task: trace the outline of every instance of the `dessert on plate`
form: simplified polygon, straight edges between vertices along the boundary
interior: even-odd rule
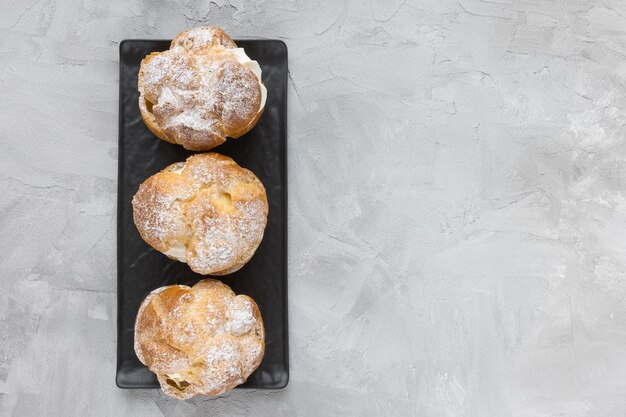
[[[159,288],[151,292],[141,304],[136,318],[134,348],[139,360],[155,373],[165,394],[176,399],[187,399],[197,395],[219,395],[244,382],[259,365],[264,355],[265,334],[262,319],[257,305],[253,299],[244,295],[236,295],[228,286],[217,280],[208,279],[197,282],[193,287],[182,285],[172,285]]]
[[[134,223],[142,238],[150,245],[171,258],[187,263],[194,272],[206,275],[224,275],[237,271],[252,258],[262,239],[267,221],[268,205],[265,188],[259,179],[250,171],[241,167],[231,158],[215,153],[205,153],[192,156],[183,162],[173,164],[142,182],[132,201]]]
[[[156,136],[165,141],[181,145],[187,149],[197,151],[209,150],[223,143],[227,137],[238,138],[254,127],[264,110],[267,92],[262,80],[262,71],[257,61],[251,60],[242,48],[238,48],[234,41],[221,29],[216,27],[200,27],[185,31],[175,37],[167,51],[151,53],[142,60],[138,76],[139,106],[142,117],[147,126]]]

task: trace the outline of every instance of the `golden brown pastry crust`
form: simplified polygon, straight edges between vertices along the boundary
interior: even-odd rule
[[[135,325],[135,351],[140,361],[156,374],[164,393],[176,399],[187,399],[197,395],[219,395],[244,382],[259,365],[264,355],[265,335],[261,314],[254,300],[244,295],[237,295],[226,285],[219,281],[210,279],[200,281],[192,287],[177,285],[162,287],[150,293],[140,306]]]
[[[253,255],[262,240],[267,220],[268,208],[266,193],[262,183],[252,172],[239,166],[231,158],[215,153],[205,153],[189,157],[186,162],[173,164],[143,182],[132,200],[134,221],[141,236],[148,244],[172,258],[188,263],[191,269],[199,274],[222,275],[231,273],[241,268]]]
[[[238,61],[231,51],[238,47],[223,30],[215,27],[202,27],[186,31],[175,37],[168,51],[152,53],[142,60],[138,76],[139,104],[141,115],[148,128],[159,138],[171,143],[180,144],[189,150],[206,151],[224,142],[227,137],[238,138],[254,127],[264,110],[261,86],[254,72]]]

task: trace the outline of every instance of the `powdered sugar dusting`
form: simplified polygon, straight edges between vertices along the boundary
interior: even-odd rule
[[[226,314],[228,319],[226,328],[233,334],[239,336],[248,333],[252,328],[256,321],[254,316],[252,304],[247,298],[240,298],[234,300],[230,305]]]
[[[203,280],[191,288],[184,286],[168,286],[151,293],[142,304],[138,314],[135,335],[135,349],[140,360],[156,373],[165,393],[175,398],[184,399],[197,394],[216,395],[243,383],[259,364],[264,353],[264,332],[257,305],[248,296],[236,295],[225,284],[214,280]],[[171,378],[175,378],[176,382],[173,386]]]
[[[162,132],[170,139],[192,150],[207,150],[222,143],[227,136],[238,136],[250,128],[257,115],[263,110],[265,89],[260,80],[260,75],[254,69],[258,68],[256,61],[251,61],[220,28],[195,28],[174,38],[170,50],[148,56],[142,63],[139,75],[140,107],[153,115]],[[247,58],[242,61],[242,54]]]
[[[190,232],[188,226],[183,219],[183,202],[193,196],[187,189],[179,188],[173,192],[162,192],[157,181],[149,179],[142,184],[132,200],[134,221],[143,238],[158,250],[165,251],[169,250],[169,241],[174,240],[186,239]]]
[[[174,178],[182,183],[180,187],[172,187],[172,168],[168,168],[147,180],[140,188],[133,200],[135,222],[144,240],[165,254],[175,247],[184,250],[184,255],[175,258],[185,259],[193,271],[203,274],[220,274],[233,272],[241,267],[251,258],[262,239],[267,221],[268,207],[263,185],[250,171],[242,169],[232,159],[216,154],[209,153],[192,156],[187,161],[184,169]],[[181,187],[188,191],[181,194]]]
[[[172,42],[171,49],[191,51],[198,51],[213,47],[221,46],[227,48],[234,48],[237,46],[224,31],[216,27],[198,27],[186,31],[178,35]]]
[[[164,51],[150,59],[143,67],[143,82],[146,90],[151,91],[157,90],[157,96],[160,96],[164,87],[171,87],[181,90],[190,90],[200,85],[200,79],[194,69],[195,60],[192,55],[180,54],[170,51]]]
[[[212,131],[213,129],[217,129],[217,120],[210,118],[204,118],[202,109],[192,108],[184,111],[172,117],[169,121],[166,127],[186,127],[195,131]]]

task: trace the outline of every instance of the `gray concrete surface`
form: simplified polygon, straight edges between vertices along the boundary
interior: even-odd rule
[[[0,0],[0,414],[6,416],[474,416],[478,417],[587,416],[620,417],[626,415],[626,128],[626,2],[617,0],[523,1],[519,0],[313,1],[216,2]],[[236,391],[217,399],[169,400],[156,390],[122,391],[114,385],[115,358],[116,278],[115,274],[118,42],[127,37],[167,38],[186,28],[206,24],[221,25],[233,35],[284,39],[290,50],[289,186],[291,383],[284,391]]]

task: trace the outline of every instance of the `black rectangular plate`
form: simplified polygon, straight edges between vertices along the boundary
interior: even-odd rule
[[[251,261],[236,273],[219,278],[236,292],[251,296],[258,304],[263,317],[266,331],[266,354],[260,366],[241,387],[277,389],[285,387],[288,381],[287,266],[287,188],[286,165],[287,81],[288,73],[286,44],[277,40],[245,40],[237,42],[253,60],[257,60],[262,68],[262,76],[268,92],[265,110],[257,125],[247,134],[236,140],[232,139],[212,150],[231,157],[240,165],[253,171],[265,185],[269,204],[269,217],[263,240]],[[174,162],[183,161],[194,153],[158,139],[148,130],[141,118],[138,106],[137,76],[141,60],[149,53],[168,49],[170,41],[152,40],[123,40],[120,45],[119,154],[118,200],[118,345],[116,383],[121,388],[154,388],[159,386],[155,375],[140,363],[134,352],[134,324],[139,305],[148,293],[161,286],[173,284],[193,284],[204,277],[191,271],[187,265],[170,259],[152,248],[142,240],[133,223],[131,201],[140,184],[146,179]]]

